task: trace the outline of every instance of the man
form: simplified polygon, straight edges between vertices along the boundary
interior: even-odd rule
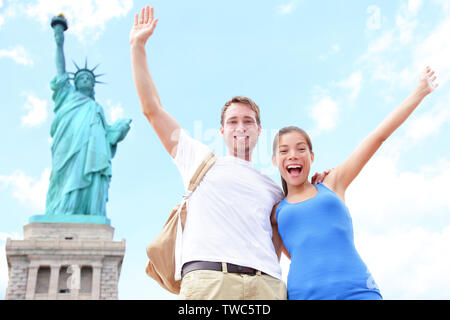
[[[259,107],[250,99],[245,97],[234,97],[223,106],[220,131],[225,141],[228,152],[227,156],[219,158],[208,172],[189,200],[187,217],[183,234],[181,284],[180,297],[186,299],[286,299],[286,287],[281,278],[281,269],[272,238],[279,241],[278,232],[272,232],[271,214],[273,206],[284,197],[279,186],[252,166],[251,157],[261,131]],[[130,33],[130,42],[133,76],[143,112],[153,127],[167,151],[171,155],[180,171],[186,189],[192,175],[209,150],[207,146],[189,137],[181,128],[175,119],[163,108],[149,71],[146,57],[145,44],[155,29],[158,19],[154,19],[154,9],[148,6],[141,11],[140,16],[136,14],[133,28]]]

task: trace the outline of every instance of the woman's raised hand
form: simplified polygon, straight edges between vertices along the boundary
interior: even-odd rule
[[[136,44],[140,44],[144,45],[150,36],[152,35],[158,21],[158,19],[154,17],[154,7],[147,6],[141,10],[141,14],[135,14],[134,24],[130,32],[130,45]]]
[[[427,95],[433,91],[438,87],[438,84],[434,81],[436,81],[435,71],[433,70],[432,70],[428,65],[422,73],[419,80],[418,89],[425,95]]]

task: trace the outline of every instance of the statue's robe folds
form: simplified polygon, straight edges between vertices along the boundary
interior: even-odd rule
[[[46,204],[46,215],[106,215],[106,203],[108,199],[108,191],[111,178],[111,161],[116,149],[116,145],[109,142],[107,137],[109,126],[106,122],[102,107],[93,99],[77,91],[71,84],[67,73],[54,78],[51,83],[51,88],[54,92],[52,97],[55,104],[54,110],[55,116],[51,128],[52,144],[51,148],[52,158],[52,168]]]

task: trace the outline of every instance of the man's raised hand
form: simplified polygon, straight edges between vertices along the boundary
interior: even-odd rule
[[[311,183],[314,184],[319,184],[323,182],[325,178],[331,171],[331,169],[327,169],[329,170],[326,170],[322,173],[315,173],[313,177],[311,179]]]
[[[141,14],[135,14],[134,24],[130,32],[130,45],[137,44],[145,45],[146,42],[151,35],[152,35],[158,21],[158,19],[154,17],[154,7],[147,6],[141,10]]]

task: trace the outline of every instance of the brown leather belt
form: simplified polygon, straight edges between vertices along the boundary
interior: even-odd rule
[[[223,271],[221,262],[197,261],[192,261],[184,264],[182,268],[181,276],[183,277],[189,272],[197,270],[206,270]],[[253,274],[253,275],[257,274],[258,270],[251,268],[228,263],[226,263],[227,268],[227,272],[232,273],[236,273]],[[267,273],[261,272],[262,275]]]

